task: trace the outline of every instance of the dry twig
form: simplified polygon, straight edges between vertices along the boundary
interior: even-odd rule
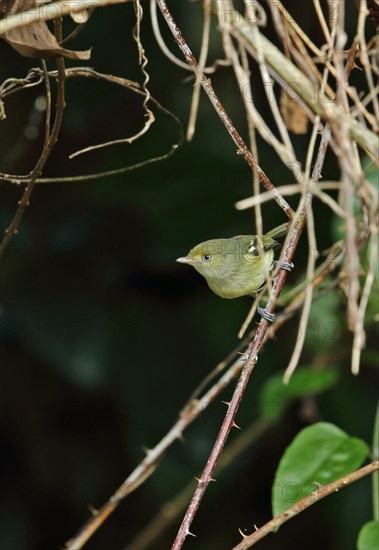
[[[19,202],[19,206],[13,219],[6,231],[0,246],[0,258],[2,256],[11,239],[16,233],[21,220],[26,208],[29,204],[31,194],[37,179],[40,176],[54,146],[57,141],[63,117],[63,113],[65,105],[65,67],[63,57],[57,57],[58,74],[57,83],[57,104],[54,123],[50,134],[50,123],[51,97],[45,66],[45,80],[47,92],[48,106],[46,113],[45,138],[44,146],[40,156],[34,168],[27,177],[27,185]],[[61,18],[55,19],[55,30],[57,41],[61,41],[62,35],[62,27]]]

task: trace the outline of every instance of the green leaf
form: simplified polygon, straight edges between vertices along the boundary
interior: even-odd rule
[[[369,521],[362,527],[359,533],[357,543],[357,550],[379,550],[379,521]]]
[[[278,373],[269,378],[262,389],[260,397],[260,406],[264,419],[270,421],[277,421],[281,416],[291,400],[299,397],[318,394],[328,390],[334,386],[338,378],[338,372],[336,368],[330,367],[321,370],[308,367],[304,367],[294,373],[287,385],[283,384],[282,377],[282,373]]]
[[[316,489],[314,482],[326,485],[355,470],[362,464],[369,451],[367,444],[362,440],[350,436],[333,424],[327,423],[317,423],[302,430],[284,452],[276,473],[272,491],[272,501],[273,515],[276,516],[289,508],[299,500],[309,495]]]

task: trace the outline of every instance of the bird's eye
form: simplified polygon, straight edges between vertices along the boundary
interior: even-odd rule
[[[204,255],[203,254],[202,259],[205,263],[206,262],[210,261],[212,259],[212,255],[208,254]]]
[[[258,239],[255,238],[250,244],[249,242],[249,247],[248,252],[254,256],[256,256],[256,257],[261,255],[261,248],[260,248]]]

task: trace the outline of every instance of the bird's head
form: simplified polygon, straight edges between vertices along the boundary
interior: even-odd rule
[[[190,265],[196,269],[201,274],[206,277],[213,277],[217,276],[222,268],[223,258],[223,254],[220,243],[220,240],[215,240],[213,241],[207,241],[199,244],[189,251],[188,256],[181,257],[176,260],[177,262]]]

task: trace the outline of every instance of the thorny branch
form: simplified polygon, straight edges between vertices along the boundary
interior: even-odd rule
[[[335,481],[324,486],[317,487],[311,494],[299,501],[287,510],[270,521],[258,529],[250,536],[243,535],[243,540],[231,550],[246,550],[254,545],[260,540],[270,533],[275,531],[283,524],[322,499],[336,492],[361,479],[379,470],[379,461],[377,460]]]

